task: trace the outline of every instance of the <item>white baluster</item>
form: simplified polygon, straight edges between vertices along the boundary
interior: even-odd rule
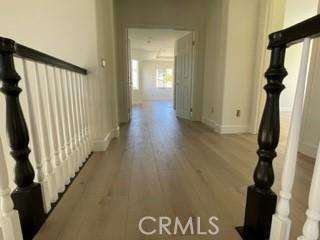
[[[309,196],[309,204],[307,212],[306,210],[307,219],[303,227],[303,232],[302,236],[298,237],[298,240],[318,240],[319,234],[320,209],[320,200],[319,202],[320,196],[320,145],[319,143],[318,150],[316,161],[314,168],[311,184]]]
[[[310,44],[311,38],[305,38],[304,42],[302,55],[300,69],[296,91],[289,134],[281,181],[281,189],[279,199],[277,206],[276,212],[273,217],[272,221],[272,225],[270,237],[270,240],[288,240],[290,233],[291,221],[289,217],[290,209],[290,205],[291,193],[295,176],[297,156],[299,141],[303,109],[303,105],[306,82],[307,69],[308,65]]]
[[[66,73],[65,85],[65,93],[67,105],[68,121],[69,138],[68,141],[70,149],[70,154],[68,153],[70,156],[70,160],[69,165],[70,169],[70,177],[74,177],[75,175],[75,163],[76,155],[74,142],[73,123],[73,119],[72,98],[72,92],[70,87],[71,83],[71,80],[70,75],[68,71],[64,72]]]
[[[76,112],[74,101],[73,81],[72,73],[70,72],[68,72],[68,83],[69,95],[71,114],[72,123],[71,126],[72,146],[73,156],[73,166],[74,172],[77,172],[79,170],[78,161],[79,157],[79,153],[77,144],[76,131],[76,127],[75,110]]]
[[[74,141],[76,148],[76,157],[77,155],[76,162],[76,170],[78,171],[80,167],[81,154],[80,150],[79,133],[78,129],[79,122],[78,113],[78,109],[77,105],[78,105],[77,101],[76,80],[76,76],[74,72],[72,72],[71,75],[71,80],[72,96],[73,106],[74,112],[73,110],[74,118],[74,123],[73,128],[74,126]]]
[[[84,82],[85,80],[81,74],[80,77],[80,83],[81,99],[82,117],[82,130],[83,138],[85,153],[85,157],[84,161],[85,161],[89,154],[89,148],[87,139],[86,128],[86,120],[87,116],[85,107],[86,103],[85,104],[86,98],[84,86],[85,83]]]
[[[31,90],[30,81],[29,79],[30,75],[28,71],[27,63],[23,58],[23,65],[25,85],[26,90],[28,107],[29,111],[30,121],[31,138],[33,143],[33,147],[34,159],[36,163],[37,174],[37,178],[41,186],[43,203],[45,212],[48,213],[51,208],[51,204],[49,184],[45,175],[45,170],[43,164],[41,152],[40,137],[38,129],[36,113],[37,111],[34,106],[35,100],[35,96],[37,96],[38,92],[33,93]]]
[[[71,166],[70,164],[72,160],[71,157],[70,136],[69,127],[70,129],[69,122],[70,122],[68,118],[68,108],[67,110],[68,104],[68,100],[65,93],[66,89],[65,84],[67,80],[66,76],[66,72],[61,69],[59,69],[60,80],[59,83],[59,90],[60,94],[59,98],[62,100],[60,101],[62,112],[62,117],[63,131],[65,142],[65,151],[66,157],[64,169],[65,171],[65,185],[67,185],[70,183],[70,179],[72,175],[71,170],[72,172]]]
[[[36,75],[36,84],[35,84],[37,100],[38,110],[39,127],[41,135],[42,142],[41,143],[42,154],[41,158],[45,160],[46,164],[46,168],[47,178],[49,184],[50,196],[51,202],[55,202],[58,198],[58,194],[56,182],[56,176],[54,172],[53,171],[53,165],[51,160],[50,147],[49,137],[48,130],[48,124],[47,117],[45,113],[46,111],[44,105],[44,96],[45,94],[41,87],[40,81],[44,81],[46,79],[40,79],[39,67],[37,63],[35,63]]]
[[[83,162],[84,164],[86,158],[85,145],[84,136],[83,125],[83,118],[82,103],[83,97],[81,93],[81,79],[80,74],[77,73],[76,75],[77,83],[77,89],[78,105],[78,109],[79,115],[78,113],[79,119],[79,135],[80,139],[81,155],[80,164],[83,165]]]
[[[84,76],[82,76],[83,80],[84,80],[83,83],[84,101],[85,117],[85,130],[86,142],[88,153],[87,151],[87,155],[88,157],[91,152],[92,146],[91,142],[89,124],[89,84],[88,79]]]
[[[45,90],[48,107],[47,106],[47,111],[50,129],[50,134],[49,134],[51,141],[52,157],[54,165],[54,171],[56,175],[56,180],[57,188],[59,192],[63,192],[64,190],[64,183],[62,180],[63,176],[61,165],[59,150],[58,136],[56,119],[54,113],[55,115],[55,101],[54,88],[51,92],[53,83],[52,75],[49,74],[49,70],[47,65],[45,65],[45,75],[44,80]]]
[[[1,139],[0,137],[0,205],[0,211],[1,209],[0,220],[1,226],[4,239],[11,240],[23,240],[22,235],[18,213],[16,210],[13,210],[13,203],[10,195],[11,191],[9,187],[8,173],[6,163],[4,157]]]
[[[60,158],[59,171],[62,175],[62,179],[60,181],[61,187],[60,191],[65,191],[65,183],[68,175],[67,170],[66,152],[65,147],[65,137],[64,133],[65,131],[63,121],[62,102],[62,98],[60,90],[60,84],[61,80],[60,77],[61,77],[59,69],[55,68],[53,68],[53,76],[54,76],[51,86],[54,92],[53,95],[55,101],[54,103],[56,115],[55,114],[57,126],[58,140],[59,155],[60,153],[59,160]]]
[[[82,165],[85,159],[85,150],[83,138],[82,125],[83,125],[82,120],[81,100],[82,96],[81,95],[81,80],[79,76],[80,75],[76,73],[75,76],[75,82],[76,96],[77,108],[78,126],[78,139],[80,150],[80,157],[81,155],[80,161],[80,165]]]

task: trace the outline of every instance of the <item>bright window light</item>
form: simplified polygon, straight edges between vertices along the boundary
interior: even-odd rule
[[[139,73],[138,69],[139,71],[138,61],[133,59],[131,63],[131,67],[132,87],[134,90],[138,90],[139,88],[139,76],[138,71]]]
[[[173,86],[173,69],[171,68],[157,68],[157,72],[156,87],[159,88],[172,88]]]

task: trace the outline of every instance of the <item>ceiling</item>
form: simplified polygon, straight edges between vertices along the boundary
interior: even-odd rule
[[[188,31],[184,31],[165,29],[142,29],[132,28],[128,30],[128,36],[130,40],[133,58],[137,58],[141,60],[172,60],[174,56],[174,44],[176,40],[182,37],[188,33]]]

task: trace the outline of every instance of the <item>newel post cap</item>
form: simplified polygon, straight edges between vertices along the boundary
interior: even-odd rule
[[[15,41],[11,39],[7,38],[0,37],[0,52],[14,53],[15,51]]]

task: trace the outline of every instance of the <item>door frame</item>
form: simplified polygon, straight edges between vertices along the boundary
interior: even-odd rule
[[[128,55],[130,50],[128,44],[129,35],[128,33],[129,29],[133,28],[142,29],[165,29],[181,31],[189,31],[193,33],[193,38],[196,44],[193,47],[193,63],[191,89],[191,107],[192,109],[191,120],[196,120],[194,113],[197,106],[197,101],[196,96],[198,96],[197,92],[199,87],[200,87],[200,83],[197,84],[196,81],[198,72],[199,52],[199,35],[198,31],[192,28],[177,27],[160,25],[130,24],[124,24],[122,31],[121,36],[123,36],[123,46],[125,46],[124,52],[124,56],[122,56],[122,63],[125,69],[123,78],[126,82],[122,85],[123,89],[122,89],[124,97],[124,105],[125,109],[131,109],[130,103],[133,102],[129,99],[128,76],[128,71],[129,67],[128,62],[124,60],[128,59]],[[129,119],[126,119],[126,123],[130,121]]]

